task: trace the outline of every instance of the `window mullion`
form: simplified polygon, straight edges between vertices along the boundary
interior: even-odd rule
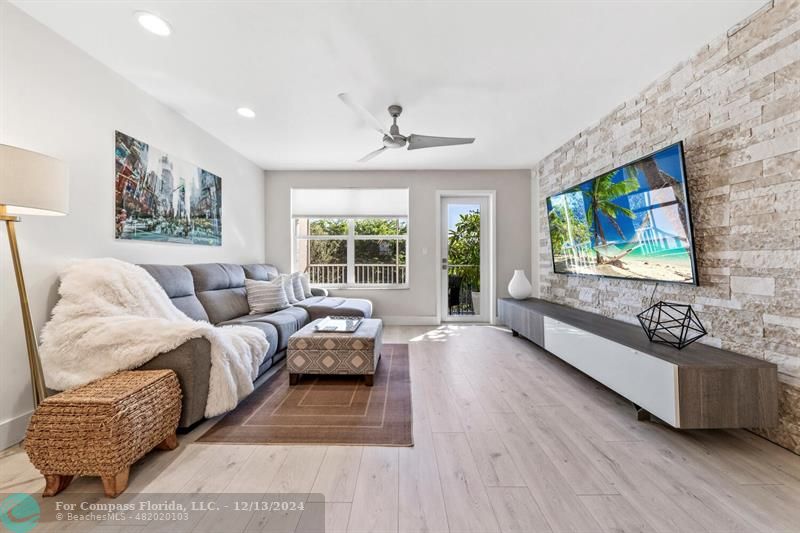
[[[352,218],[348,220],[348,228],[347,251],[347,281],[348,285],[355,285],[356,280],[355,271],[355,241],[354,234],[355,222]]]

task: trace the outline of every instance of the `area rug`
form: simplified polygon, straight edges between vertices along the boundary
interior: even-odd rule
[[[306,376],[296,385],[290,387],[288,372],[285,367],[267,382],[263,384],[232,412],[228,414],[207,431],[198,441],[209,443],[262,444],[364,445],[377,446],[413,446],[411,391],[409,373],[408,344],[384,344],[381,358],[372,388],[365,386],[363,376]]]

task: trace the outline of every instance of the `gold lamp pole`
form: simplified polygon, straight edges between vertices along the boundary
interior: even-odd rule
[[[33,396],[34,408],[38,406],[46,396],[46,388],[39,353],[35,328],[32,320],[17,239],[15,224],[20,221],[19,214],[42,215],[65,215],[68,211],[68,175],[66,165],[60,161],[41,154],[5,145],[0,145],[0,220],[5,221],[19,297],[28,356]]]
[[[32,386],[34,407],[38,406],[46,396],[46,389],[41,364],[38,353],[38,343],[32,320],[16,236],[15,223],[20,221],[19,216],[8,215],[6,206],[0,204],[0,220],[5,220],[12,259],[22,313]]]

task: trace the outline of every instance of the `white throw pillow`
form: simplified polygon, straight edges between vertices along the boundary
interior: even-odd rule
[[[289,302],[286,295],[283,284],[283,280],[279,279],[271,281],[262,281],[246,279],[245,283],[247,298],[250,309],[250,314],[268,313],[289,307]]]
[[[282,274],[279,279],[281,279],[285,293],[290,304],[296,304],[299,300],[295,297],[292,279],[290,274]]]
[[[309,298],[313,296],[310,286],[310,281],[307,273],[300,273],[300,279],[302,286],[303,291],[305,298]]]
[[[291,275],[293,289],[295,298],[299,301],[303,301],[306,297],[301,279],[302,273],[296,272]]]

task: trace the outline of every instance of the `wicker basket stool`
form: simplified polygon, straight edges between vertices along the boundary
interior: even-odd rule
[[[177,447],[176,431],[181,411],[181,390],[176,374],[171,370],[123,371],[80,387],[46,398],[35,411],[28,426],[24,447],[32,463],[45,476],[46,484],[43,496],[54,496],[67,487],[75,475],[101,476],[106,496],[114,498],[126,489],[130,466],[155,447],[171,450]]]

